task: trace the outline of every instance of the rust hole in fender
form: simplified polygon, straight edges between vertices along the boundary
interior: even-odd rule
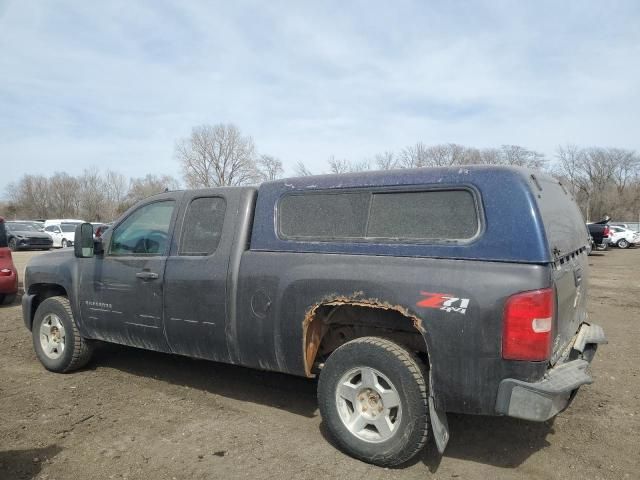
[[[311,370],[322,341],[324,335],[329,327],[324,318],[317,315],[319,309],[324,307],[347,306],[353,306],[384,310],[389,311],[394,311],[411,320],[414,328],[421,333],[425,333],[422,323],[419,317],[412,313],[405,307],[401,305],[394,305],[390,303],[373,298],[362,298],[360,292],[356,292],[351,296],[342,296],[328,297],[316,303],[307,310],[302,324],[303,330],[303,345],[305,374],[309,377],[313,376]]]

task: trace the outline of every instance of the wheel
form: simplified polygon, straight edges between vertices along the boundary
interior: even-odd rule
[[[88,340],[81,337],[74,320],[69,301],[66,297],[58,296],[45,299],[37,308],[32,328],[32,335],[34,347],[37,357],[46,369],[54,372],[65,373],[81,368],[89,361],[93,350],[92,345]]]
[[[8,247],[13,251],[17,251],[18,249],[17,242],[15,238],[11,238],[8,243]]]
[[[15,292],[14,294],[0,294],[0,305],[10,305],[14,303],[16,296]]]
[[[67,246],[67,240],[65,239],[63,239],[61,243],[61,247],[64,248],[68,247]]]
[[[629,243],[626,239],[620,239],[617,243],[617,245],[619,248],[624,249],[628,248],[630,244]]]
[[[408,461],[422,449],[427,439],[429,419],[428,414],[428,393],[422,366],[419,360],[404,348],[388,340],[376,337],[362,337],[349,342],[336,349],[328,358],[320,374],[318,389],[318,399],[320,412],[330,434],[340,449],[351,456],[370,463],[386,467],[398,466]]]

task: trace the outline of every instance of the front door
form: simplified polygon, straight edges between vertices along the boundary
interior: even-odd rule
[[[136,209],[113,228],[111,234],[104,237],[105,253],[82,262],[81,294],[80,303],[83,328],[90,337],[152,350],[169,351],[163,328],[163,287],[164,271],[173,227],[175,220],[176,200],[168,194]]]

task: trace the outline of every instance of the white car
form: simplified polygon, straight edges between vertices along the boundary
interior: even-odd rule
[[[50,235],[53,240],[53,248],[60,247],[64,248],[73,245],[74,241],[76,226],[84,222],[79,220],[67,219],[63,219],[59,220],[49,220],[45,221],[45,226],[44,231]]]
[[[630,229],[618,226],[610,226],[610,243],[619,247],[620,248],[625,249],[633,245],[640,243],[640,234]]]

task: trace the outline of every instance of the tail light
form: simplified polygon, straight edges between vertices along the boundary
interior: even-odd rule
[[[505,306],[504,315],[502,349],[502,358],[510,360],[539,361],[548,360],[551,355],[551,344],[552,330],[555,306],[555,301],[553,289],[549,288],[515,294],[507,299]]]
[[[603,230],[603,236],[608,237],[610,234],[610,228],[607,226],[605,226]]]

